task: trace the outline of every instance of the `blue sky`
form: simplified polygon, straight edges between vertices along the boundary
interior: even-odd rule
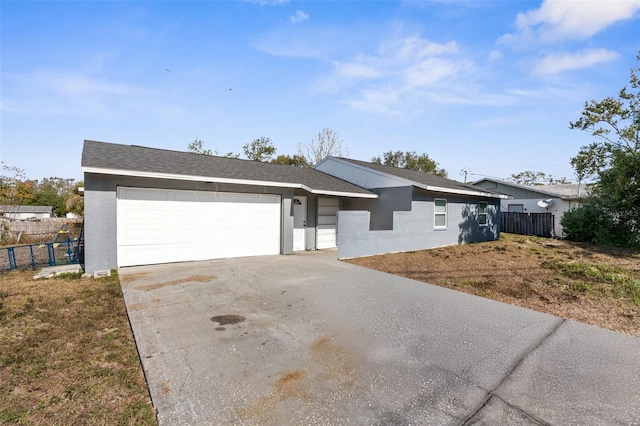
[[[80,159],[83,139],[187,151],[187,145],[197,138],[219,153],[241,152],[244,144],[260,137],[270,137],[280,154],[294,154],[324,127],[338,132],[353,159],[368,160],[390,149],[425,152],[447,170],[450,178],[462,180],[461,169],[471,171],[470,180],[486,176],[506,178],[526,169],[574,179],[569,159],[593,139],[586,133],[569,129],[569,122],[578,119],[585,101],[615,95],[628,81],[640,44],[640,1],[439,1],[407,2],[269,1],[43,2],[1,1],[0,158],[6,164],[26,169],[29,178],[58,177],[81,179]]]

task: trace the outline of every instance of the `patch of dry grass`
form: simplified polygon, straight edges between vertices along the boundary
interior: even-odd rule
[[[423,251],[375,256],[348,260],[348,262],[433,284],[473,294],[633,335],[640,336],[640,251],[575,243],[564,241],[508,234],[503,233],[499,241],[446,247]]]
[[[99,279],[83,279],[76,275],[43,280],[33,280],[34,271],[16,271],[0,275],[0,424],[108,424],[155,425],[156,421],[128,320],[117,275]]]

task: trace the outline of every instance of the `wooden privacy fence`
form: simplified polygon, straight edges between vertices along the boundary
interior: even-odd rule
[[[531,235],[545,237],[552,237],[554,226],[554,215],[551,213],[530,213],[508,212],[501,212],[501,232],[525,235]]]

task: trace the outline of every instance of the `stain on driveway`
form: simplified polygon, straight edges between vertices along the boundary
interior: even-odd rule
[[[160,425],[191,424],[454,424],[621,424],[640,419],[640,339],[339,262],[333,253],[304,253],[288,256],[274,256],[128,268],[120,270],[123,292]],[[572,364],[557,359],[569,350]],[[610,348],[616,347],[615,358]]]

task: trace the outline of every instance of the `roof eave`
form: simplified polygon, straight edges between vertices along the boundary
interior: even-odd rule
[[[217,177],[163,173],[116,169],[84,166],[82,168],[83,173],[90,173],[123,176],[175,180],[191,181],[211,183],[219,183],[249,185],[264,186],[297,189],[302,189],[313,194],[339,196],[355,198],[378,198],[378,195],[370,192],[366,194],[362,193],[316,189],[312,188],[300,183],[280,182],[243,179],[237,179]]]
[[[301,185],[304,190],[313,194],[318,195],[336,196],[340,197],[361,198],[376,199],[380,197],[377,194],[370,192],[366,194],[360,193],[356,193],[341,191],[336,191],[317,189],[313,189],[305,185]]]
[[[415,186],[428,191],[448,193],[463,195],[478,196],[482,197],[491,198],[509,199],[513,197],[507,195],[501,194],[467,190],[463,190],[447,188],[433,186],[414,183],[414,187]]]
[[[84,173],[91,173],[123,176],[151,178],[173,180],[194,181],[216,183],[223,183],[279,187],[290,188],[301,188],[300,184],[284,182],[276,182],[268,181],[236,179],[217,177],[179,174],[175,174],[116,169],[93,167],[85,167],[81,168]]]

